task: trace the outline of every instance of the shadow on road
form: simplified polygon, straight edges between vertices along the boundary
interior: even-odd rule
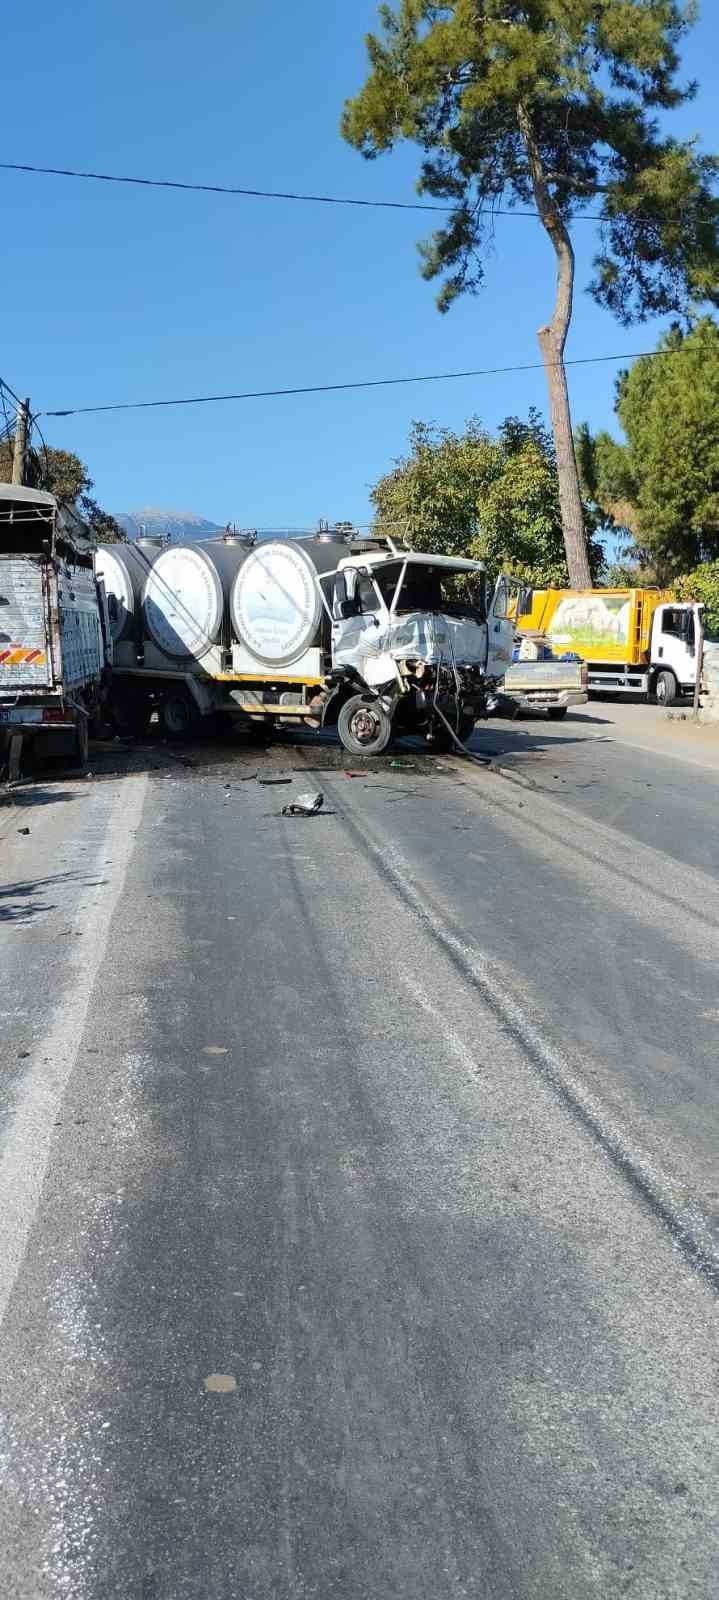
[[[91,742],[88,772],[72,771],[60,758],[44,759],[27,768],[23,783],[12,791],[15,805],[45,804],[57,799],[75,799],[78,795],[55,787],[65,781],[86,778],[89,783],[131,778],[146,774],[179,780],[196,776],[232,778],[260,770],[264,765],[293,767],[292,752],[302,753],[302,771],[383,771],[408,762],[426,776],[441,772],[442,754],[432,752],[421,737],[409,736],[399,739],[380,757],[350,756],[341,746],[334,730],[319,733],[308,729],[277,729],[272,738],[214,728],[183,743],[168,742],[153,726],[143,739],[111,737]],[[573,719],[570,713],[560,732],[553,732],[556,725],[538,717],[521,722],[497,718],[477,726],[467,748],[474,754],[490,758],[540,755],[554,751],[561,745],[580,745],[599,736],[586,725],[612,727],[609,718],[581,716]],[[453,748],[448,753],[457,757],[460,752]]]
[[[22,880],[0,887],[0,923],[30,924],[35,917],[57,909],[57,902],[48,900],[43,896],[61,886],[76,883],[80,888],[99,887],[108,880],[85,876],[81,873],[66,872],[32,880]]]
[[[76,799],[76,795],[69,791],[50,787],[43,787],[33,783],[17,785],[4,795],[0,795],[0,819],[4,819],[12,808],[34,807],[59,803],[67,803]],[[67,773],[63,773],[63,779],[67,782]]]

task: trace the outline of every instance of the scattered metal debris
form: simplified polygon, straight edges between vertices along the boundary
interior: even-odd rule
[[[295,800],[283,808],[282,816],[309,816],[319,814],[324,802],[324,796],[321,790],[316,792],[298,795]]]

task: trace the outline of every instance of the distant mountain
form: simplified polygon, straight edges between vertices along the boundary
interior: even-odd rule
[[[148,507],[131,512],[115,514],[116,519],[130,541],[144,536],[170,538],[174,541],[192,541],[206,539],[223,533],[225,529],[198,515],[184,511],[170,511],[155,507]]]

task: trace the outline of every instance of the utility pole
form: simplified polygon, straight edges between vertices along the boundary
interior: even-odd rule
[[[25,478],[30,412],[30,399],[18,402],[14,444],[12,478],[12,483],[16,485],[24,485]]]

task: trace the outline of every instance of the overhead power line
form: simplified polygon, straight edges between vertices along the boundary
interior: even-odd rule
[[[416,202],[366,199],[297,192],[269,191],[242,187],[114,174],[72,169],[62,169],[19,163],[0,162],[0,169],[10,171],[174,190],[337,206],[404,211],[417,211],[447,214],[455,207]],[[538,220],[536,211],[497,207],[489,204],[488,215]],[[597,213],[580,213],[575,220],[582,221],[598,221],[607,220]]]
[[[161,408],[337,392],[501,375],[545,370],[545,362],[537,362],[487,369],[474,369],[463,371],[306,386],[151,400],[129,401],[42,411],[35,414],[49,417],[64,417],[139,409]],[[619,363],[647,356],[666,356],[676,353],[671,351],[643,351],[609,355],[570,359],[563,364],[569,366],[608,363]],[[546,365],[559,366],[563,363],[555,362]]]
[[[12,389],[6,381],[0,378],[0,392],[9,395],[17,404],[21,403],[20,398]]]

